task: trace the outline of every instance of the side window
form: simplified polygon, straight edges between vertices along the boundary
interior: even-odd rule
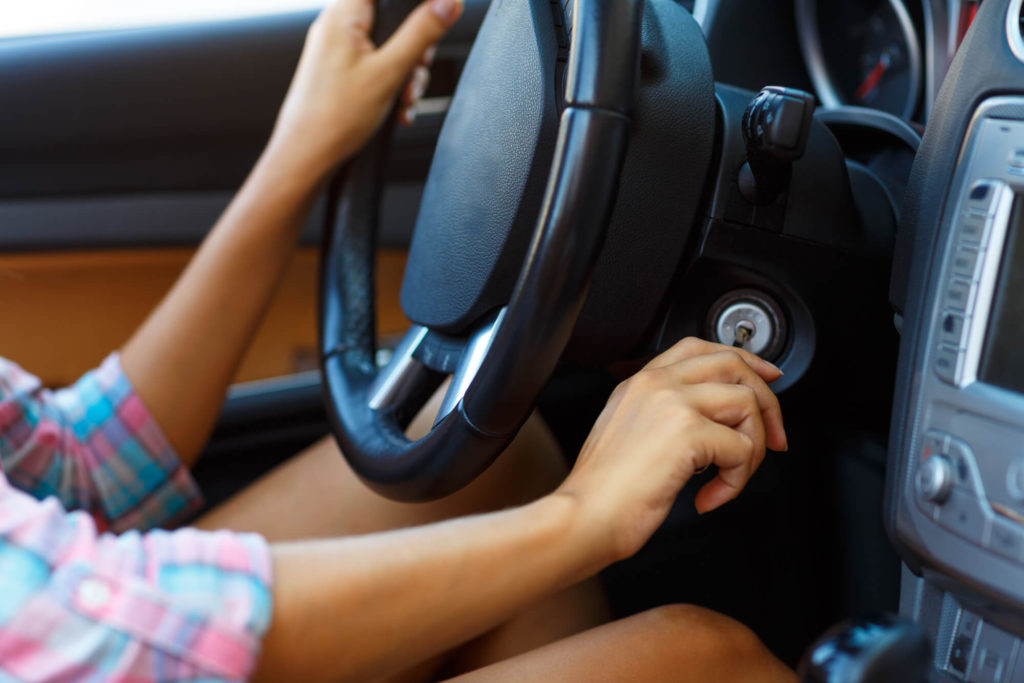
[[[278,13],[322,7],[327,0],[31,0],[0,2],[0,38],[73,33],[87,31],[119,29],[214,20]]]

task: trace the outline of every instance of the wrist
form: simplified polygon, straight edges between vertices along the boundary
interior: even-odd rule
[[[578,492],[563,486],[534,503],[545,507],[544,514],[561,520],[558,543],[568,551],[576,561],[580,575],[574,580],[581,580],[599,572],[619,559],[616,555],[612,534],[608,525],[601,522],[599,517]]]
[[[317,188],[327,177],[336,164],[330,161],[325,154],[318,154],[301,141],[292,137],[284,136],[275,131],[268,142],[255,166],[256,172],[268,178],[274,183],[283,183],[301,189]]]

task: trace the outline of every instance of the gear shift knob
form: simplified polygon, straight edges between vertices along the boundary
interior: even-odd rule
[[[931,645],[923,629],[913,622],[889,615],[878,617],[852,620],[842,623],[826,632],[807,652],[800,664],[798,674],[801,683],[920,683],[928,680],[931,656]]]

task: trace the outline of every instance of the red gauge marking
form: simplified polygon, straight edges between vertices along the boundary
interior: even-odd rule
[[[890,54],[887,50],[880,57],[878,62],[871,71],[858,88],[855,94],[859,101],[864,102],[876,88],[885,74],[888,70],[891,64]]]
[[[980,0],[964,0],[960,7],[957,36],[957,46],[959,46],[976,16],[980,5]]]

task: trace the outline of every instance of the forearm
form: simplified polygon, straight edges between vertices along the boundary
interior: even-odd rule
[[[305,168],[272,143],[169,294],[122,349],[122,364],[127,375],[185,464],[193,463],[211,431],[227,388],[285,270],[320,181],[319,169]]]
[[[365,536],[274,547],[274,616],[256,675],[260,680],[366,680],[394,673],[488,630],[540,597],[581,580],[601,569],[606,558],[598,551],[599,544],[587,538],[577,504],[568,497],[554,495],[520,508],[414,529]]]

